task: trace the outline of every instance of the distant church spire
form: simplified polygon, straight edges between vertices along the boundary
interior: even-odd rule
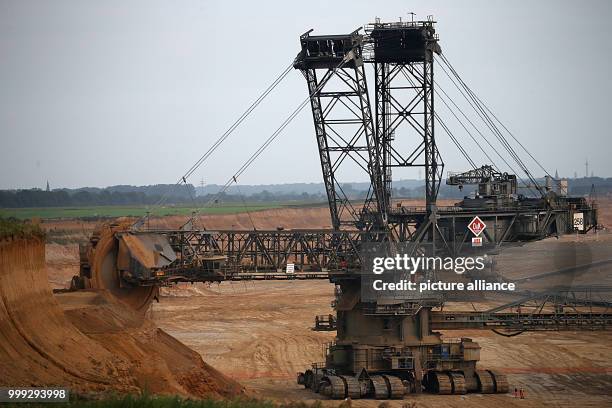
[[[47,179],[46,186],[46,191],[48,192],[50,191],[50,187],[49,182]]]
[[[559,179],[558,170],[555,170],[555,179],[558,180]]]

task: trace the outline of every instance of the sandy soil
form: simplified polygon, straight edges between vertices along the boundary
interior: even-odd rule
[[[295,384],[295,373],[308,367],[310,363],[323,360],[323,346],[333,338],[333,334],[311,330],[314,315],[329,313],[334,288],[327,282],[279,282],[225,283],[210,287],[203,285],[185,285],[163,290],[161,302],[153,305],[149,315],[156,323],[200,353],[204,358],[229,376],[237,379],[262,396],[280,401],[313,399],[313,394]],[[528,399],[522,400],[506,395],[433,396],[429,395],[409,396],[402,402],[391,402],[390,406],[401,406],[408,401],[423,407],[488,407],[500,404],[511,406],[581,406],[606,407],[612,405],[612,333],[569,332],[547,333],[527,333],[509,339],[487,331],[446,331],[446,337],[471,337],[483,346],[481,366],[502,371],[508,374],[513,387],[524,388]],[[509,277],[519,278],[531,274],[545,272],[585,262],[612,258],[612,235],[603,232],[597,235],[563,237],[502,251],[496,268]],[[605,284],[612,276],[609,268],[590,270],[583,277],[587,282]],[[531,289],[569,282],[567,277],[546,279],[531,285]],[[379,406],[376,401],[353,401],[353,406]],[[610,206],[606,205],[600,218],[612,221]],[[493,304],[489,302],[477,306],[484,308]],[[572,274],[572,280],[584,284]],[[326,401],[331,407],[338,403]]]
[[[308,367],[310,363],[323,360],[323,346],[333,338],[333,333],[311,331],[314,315],[328,313],[333,295],[333,286],[326,282],[258,282],[247,284],[234,284],[226,283],[208,288],[203,285],[181,285],[165,292],[159,303],[153,305],[149,315],[158,325],[200,353],[206,361],[264,397],[284,401],[313,399],[312,393],[295,384],[295,373]],[[528,333],[512,338],[501,337],[490,331],[449,331],[444,334],[449,337],[471,337],[482,345],[482,367],[500,370],[507,373],[513,386],[525,388],[527,400],[517,400],[508,395],[435,396],[425,395],[407,397],[405,402],[416,401],[422,407],[447,407],[460,406],[489,407],[501,403],[511,406],[573,406],[579,400],[581,406],[608,407],[612,402],[612,333],[565,332],[561,333]],[[379,406],[375,401],[354,401],[353,406]],[[399,406],[397,400],[389,406]]]
[[[79,270],[79,244],[72,242],[64,244],[59,244],[54,242],[50,242],[45,245],[46,268],[49,282],[52,289],[61,289],[70,287],[70,280]]]
[[[183,285],[163,290],[161,301],[153,305],[147,316],[156,325],[200,354],[205,361],[263,397],[278,400],[310,400],[314,395],[295,384],[295,373],[308,367],[312,361],[322,361],[324,344],[333,339],[333,333],[315,332],[310,329],[315,315],[329,313],[334,288],[327,282],[278,282],[224,283],[220,285]],[[455,331],[444,334],[450,337],[469,336],[482,345],[482,367],[498,369],[507,373],[512,386],[525,388],[527,399],[519,400],[507,395],[432,396],[428,395],[409,396],[404,402],[390,402],[391,407],[413,402],[422,407],[488,407],[500,404],[525,407],[553,406],[612,407],[612,333],[590,332],[527,333],[509,339],[486,331]],[[519,278],[527,274],[546,272],[559,267],[588,259],[606,259],[612,247],[612,236],[604,232],[598,236],[562,237],[503,251],[496,268],[508,278]],[[323,228],[329,225],[327,208],[268,210],[255,213],[254,218],[258,228]],[[47,244],[48,269],[52,285],[62,286],[78,269],[78,255],[75,243]],[[208,228],[251,228],[247,215],[225,215],[201,219]],[[56,234],[76,237],[93,228],[93,224],[70,221],[57,221],[44,224]],[[600,202],[600,223],[612,226],[612,201]],[[612,276],[609,268],[598,269],[579,279],[608,281]],[[169,217],[153,221],[164,227],[173,227],[185,221],[183,217]],[[567,279],[556,278],[538,281],[538,288],[563,283]],[[354,401],[353,406],[379,406],[377,401]],[[555,252],[559,253],[558,260],[548,256]],[[337,406],[337,402],[325,401],[325,405]],[[589,250],[587,256],[581,249],[586,246]]]
[[[199,289],[197,294],[187,285],[181,285],[169,291],[165,290],[160,303],[154,304],[149,313],[149,317],[171,334],[179,336],[214,366],[222,366],[225,374],[237,379],[248,379],[265,377],[294,378],[297,372],[308,366],[312,361],[323,361],[322,344],[334,340],[331,332],[317,332],[310,330],[315,314],[327,314],[332,312],[330,304],[333,297],[333,285],[326,281],[296,282],[269,282],[227,283],[206,287],[202,284],[192,285]],[[184,296],[176,296],[183,291],[183,286],[188,286]],[[212,344],[220,345],[212,348]]]
[[[110,392],[139,393],[147,389],[152,393],[175,394],[191,397],[227,397],[243,394],[243,389],[239,384],[220,373],[205,363],[198,354],[154,325],[151,321],[138,314],[102,291],[70,293],[54,296],[48,283],[45,268],[45,244],[38,239],[0,242],[0,386],[58,386],[69,387],[72,393],[86,395]]]

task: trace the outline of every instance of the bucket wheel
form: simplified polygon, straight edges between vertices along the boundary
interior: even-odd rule
[[[127,304],[137,311],[143,313],[147,310],[150,304],[159,294],[159,287],[155,286],[150,286],[122,287],[118,269],[117,268],[118,242],[113,233],[126,229],[128,227],[113,227],[106,225],[94,234],[96,241],[92,240],[87,252],[86,257],[90,272],[89,283],[92,288],[105,290],[121,301]]]

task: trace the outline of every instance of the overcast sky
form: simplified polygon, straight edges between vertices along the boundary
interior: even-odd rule
[[[48,179],[52,188],[65,187],[168,183],[176,181],[283,69],[294,59],[299,47],[298,36],[312,27],[319,34],[348,32],[379,17],[385,20],[407,19],[411,10],[421,18],[434,14],[443,51],[471,87],[551,172],[558,168],[560,176],[584,175],[586,157],[595,175],[612,176],[610,125],[610,96],[612,92],[612,2],[608,1],[309,1],[48,1],[0,0],[0,188],[43,187]],[[189,181],[223,184],[308,93],[301,73],[294,71]],[[311,116],[307,108],[239,181],[244,184],[322,181]],[[438,127],[438,144],[448,170],[467,170],[467,164]],[[446,117],[455,134],[468,145],[478,163],[484,161],[457,123]],[[452,90],[439,71],[435,74],[445,89]],[[363,175],[355,173],[355,180],[364,180]]]

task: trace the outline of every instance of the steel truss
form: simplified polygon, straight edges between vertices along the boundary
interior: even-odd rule
[[[383,23],[377,22],[366,27],[367,41],[373,48],[372,58],[367,61],[374,64],[376,105],[376,125],[377,139],[381,145],[382,162],[385,192],[385,206],[391,206],[392,182],[392,168],[397,167],[425,167],[425,188],[426,204],[428,213],[435,211],[435,206],[443,171],[443,163],[436,144],[434,132],[434,81],[433,54],[440,51],[432,21],[404,23]]]
[[[612,304],[608,298],[612,291],[611,286],[577,286],[568,288],[558,288],[539,293],[534,293],[503,305],[484,311],[447,311],[437,310],[429,311],[432,330],[460,330],[471,329],[500,330],[502,335],[514,335],[526,331],[593,330],[605,330],[612,327]],[[392,305],[371,303],[362,305],[365,315],[391,316],[399,318],[418,316],[424,305],[419,303],[407,302]],[[335,315],[316,317],[314,330],[326,331],[338,328]]]
[[[433,330],[472,329],[489,329],[520,332],[524,331],[571,330],[604,330],[612,327],[612,313],[610,309],[611,303],[600,295],[607,292],[608,296],[612,291],[612,287],[593,287],[560,288],[539,293],[535,293],[523,298],[483,312],[445,312],[439,311],[431,312],[431,325]]]
[[[354,34],[343,36],[324,36],[310,37],[307,33],[301,37],[302,51],[296,59],[294,66],[300,69],[307,80],[320,159],[333,227],[336,230],[356,227],[361,230],[383,229],[386,224],[386,208],[383,204],[382,195],[382,176],[379,172],[380,162],[373,124],[362,56],[361,37]],[[355,197],[345,190],[339,179],[340,172],[350,166],[356,166],[368,175],[371,185],[365,197]],[[317,71],[329,72],[335,68],[336,59],[330,57],[329,49],[335,44],[340,43],[345,45],[349,40],[353,43],[352,49],[331,54],[336,58],[351,53],[351,63],[336,71],[336,80],[327,82],[322,85],[318,78]]]
[[[424,167],[426,182],[426,203],[428,207],[435,205],[443,173],[443,163],[435,141],[434,129],[433,59],[430,55],[426,60],[420,62],[398,63],[374,62],[376,85],[376,119],[377,137],[382,145],[382,161],[385,190],[385,205],[389,207],[392,190],[392,167]],[[411,133],[417,136],[412,150],[402,151],[393,145],[397,138],[409,138]]]
[[[363,242],[371,242],[371,235],[368,231],[346,230],[322,230],[219,230],[215,231],[201,230],[150,230],[141,232],[147,234],[153,233],[166,235],[173,249],[179,254],[179,259],[170,266],[178,272],[189,267],[206,256],[221,255],[227,257],[228,269],[234,273],[243,272],[282,271],[288,263],[293,263],[298,271],[327,272],[331,274],[341,271],[359,271],[361,267],[360,248]],[[548,234],[555,218],[538,211],[525,211],[512,213],[492,211],[488,213],[479,211],[480,217],[488,226],[483,235],[483,246],[491,248],[499,246],[504,242],[515,238],[518,233],[515,228],[521,218],[541,220],[537,223],[544,230],[521,231],[524,240],[536,239],[543,235]],[[471,248],[468,242],[471,233],[467,229],[467,225],[475,214],[470,212],[442,208],[438,214],[438,219],[434,227],[439,238],[438,252],[455,256],[469,252]],[[419,211],[411,211],[411,214],[424,217],[427,212],[423,209]],[[421,229],[427,229],[432,226],[426,222],[421,225]],[[414,237],[418,232],[410,232]]]
[[[236,272],[245,271],[283,271],[288,263],[293,263],[298,271],[324,271],[360,268],[359,253],[360,232],[354,231],[309,230],[233,231],[155,231],[168,236],[171,245],[180,256],[174,267],[179,268],[183,265],[190,265],[197,259],[214,254],[226,256],[231,270]]]

